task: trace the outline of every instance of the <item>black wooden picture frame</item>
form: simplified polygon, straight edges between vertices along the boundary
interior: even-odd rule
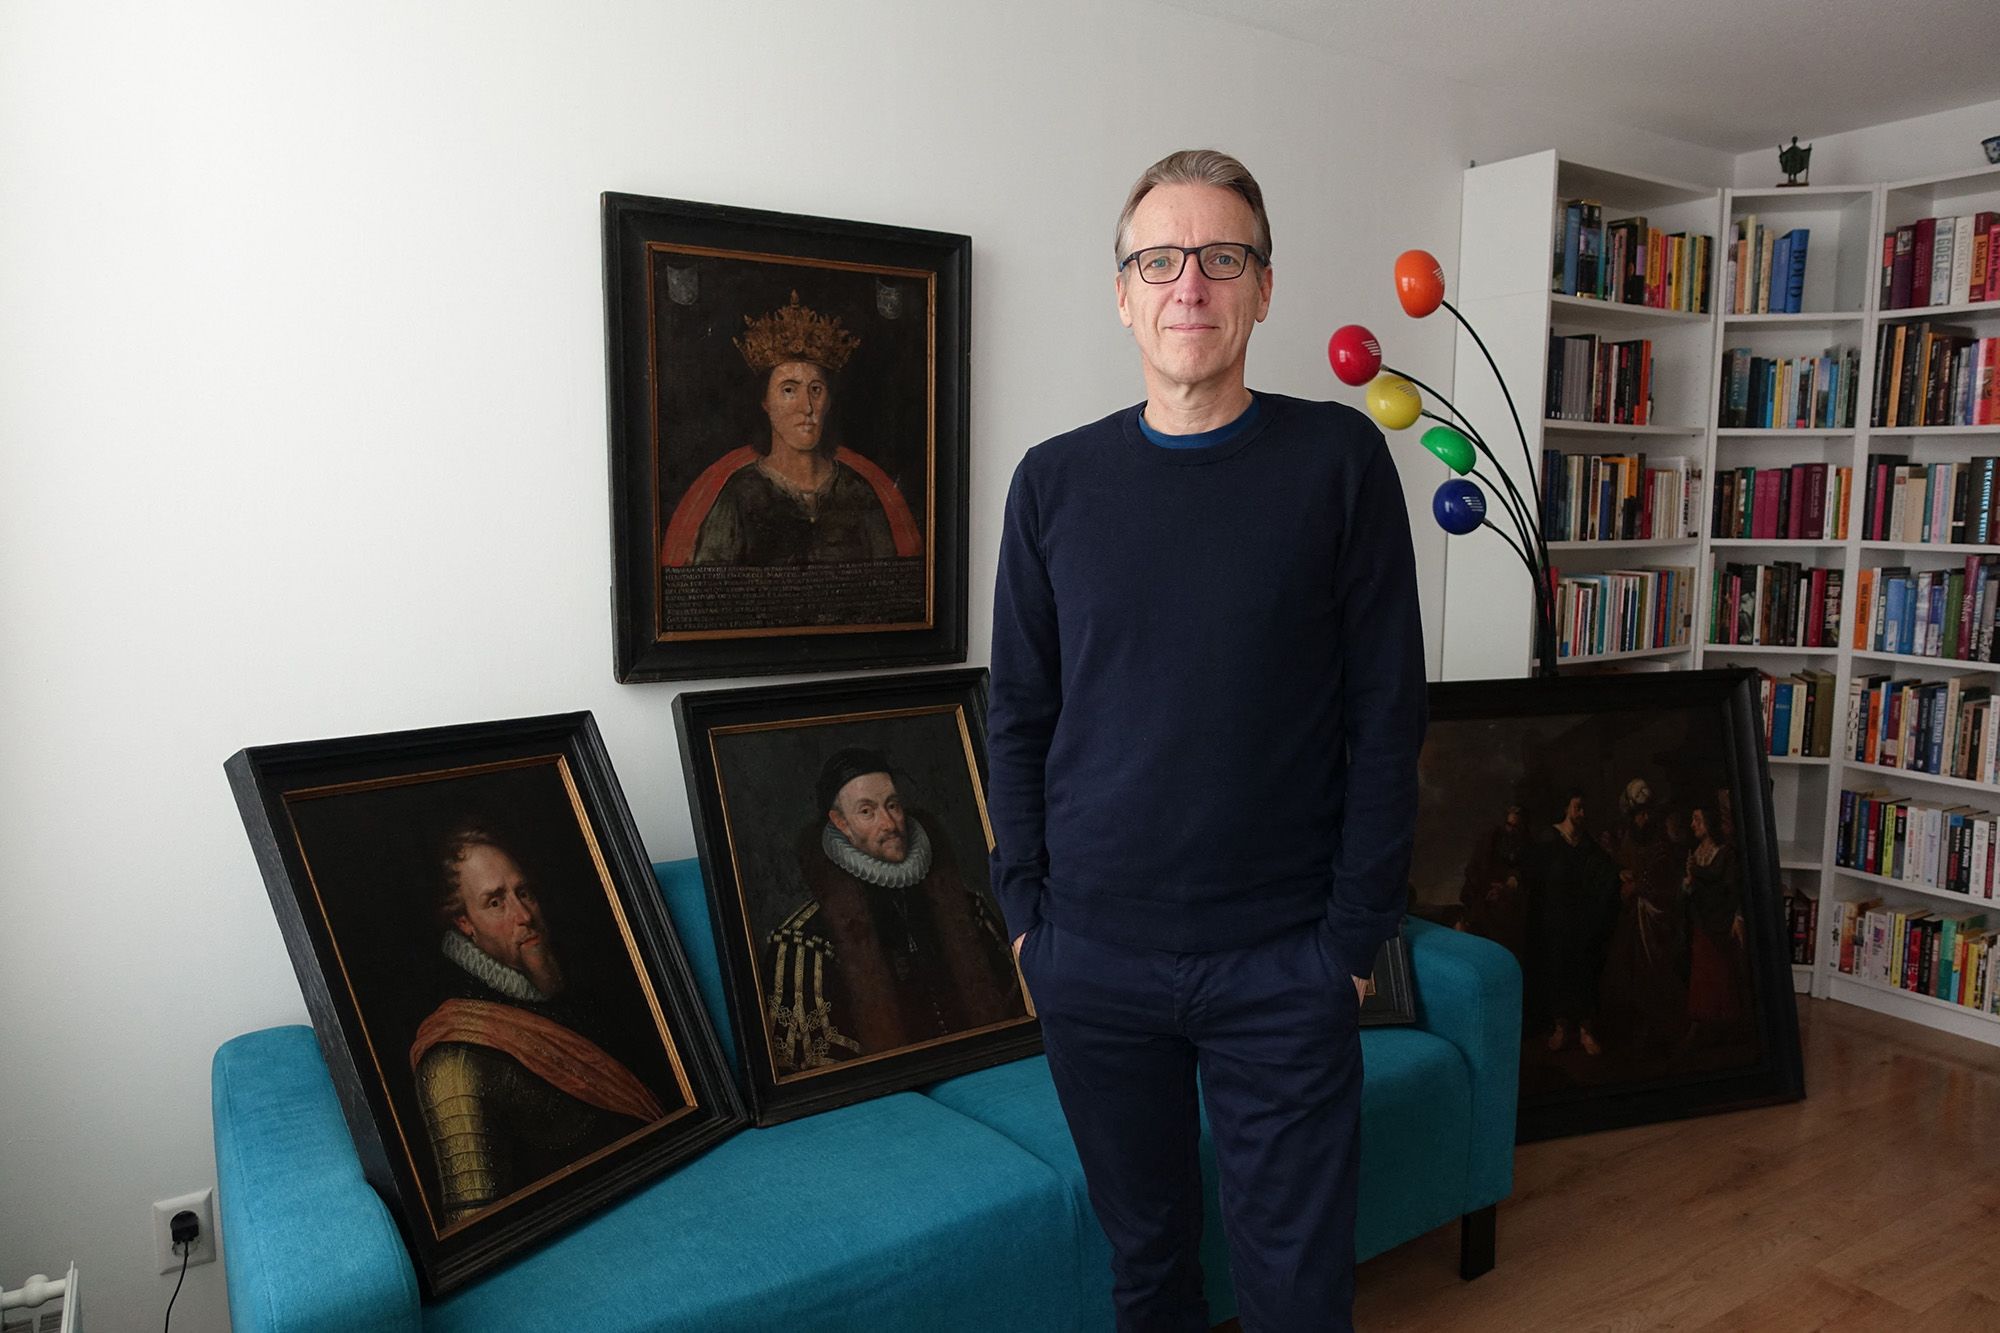
[[[985,813],[986,671],[982,668],[838,679],[804,684],[683,693],[673,705],[691,809],[749,1102],[758,1125],[771,1124],[1026,1056],[1041,1050],[1039,1026],[988,883],[991,831]],[[906,849],[860,864],[859,874],[918,866],[917,827],[924,827],[928,869],[906,887],[858,880],[843,867],[857,863],[830,835],[835,823],[822,802],[841,803],[849,773],[874,772],[905,808]],[[885,965],[905,942],[913,972],[893,973]]]
[[[1378,949],[1371,974],[1369,992],[1362,997],[1357,1021],[1361,1027],[1412,1025],[1416,1022],[1416,995],[1407,939],[1400,928],[1398,933],[1385,941]]]
[[[366,1177],[387,1203],[407,1243],[424,1296],[439,1297],[732,1134],[746,1123],[744,1109],[662,903],[655,877],[591,714],[579,713],[243,749],[225,767]]]
[[[1500,941],[1522,959],[1525,980],[1518,1135],[1521,1142],[1796,1100],[1805,1092],[1787,929],[1778,874],[1777,838],[1754,670],[1738,669],[1432,683],[1429,731],[1420,764],[1418,833],[1411,877],[1411,914]]]
[[[606,192],[602,212],[610,469],[615,677],[623,683],[963,662],[967,646],[970,239],[965,235]]]

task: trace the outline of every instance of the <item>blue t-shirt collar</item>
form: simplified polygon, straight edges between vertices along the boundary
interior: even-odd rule
[[[1260,405],[1254,393],[1250,403],[1239,416],[1227,424],[1207,431],[1188,434],[1171,434],[1157,430],[1147,422],[1142,407],[1138,419],[1138,425],[1145,438],[1153,444],[1164,448],[1181,449],[1201,448],[1217,446],[1228,442],[1255,424],[1260,412]]]

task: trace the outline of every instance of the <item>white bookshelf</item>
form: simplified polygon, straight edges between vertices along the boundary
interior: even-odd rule
[[[1561,201],[1582,197],[1601,201],[1606,221],[1641,214],[1663,231],[1717,234],[1721,189],[1565,161],[1551,151],[1469,168],[1464,176],[1460,268],[1453,302],[1482,336],[1513,392],[1528,446],[1525,457],[1504,399],[1478,346],[1461,328],[1457,336],[1453,399],[1492,447],[1503,470],[1531,505],[1544,447],[1571,453],[1647,452],[1649,456],[1703,458],[1708,428],[1705,397],[1713,334],[1712,316],[1606,302],[1553,292],[1549,276]],[[1444,679],[1470,679],[1531,673],[1533,587],[1522,565],[1497,537],[1480,532],[1448,543],[1441,656]],[[1543,413],[1550,334],[1593,333],[1612,341],[1643,337],[1653,342],[1653,407],[1646,426],[1547,419]],[[1648,541],[1551,542],[1551,558],[1566,575],[1642,566],[1699,565],[1700,531]],[[1693,644],[1562,658],[1564,667],[1686,668],[1697,656]]]
[[[1707,643],[1713,574],[1724,563],[1766,564],[1784,560],[1842,571],[1842,631],[1851,626],[1856,562],[1852,531],[1844,538],[1831,523],[1822,538],[1771,539],[1715,536],[1714,506],[1725,470],[1819,464],[1832,468],[1852,466],[1870,407],[1867,397],[1874,261],[1880,249],[1875,228],[1878,192],[1873,185],[1726,190],[1718,236],[1718,282],[1726,284],[1733,224],[1751,217],[1779,235],[1798,227],[1811,234],[1799,313],[1738,313],[1730,288],[1718,294],[1708,414],[1706,546],[1694,637],[1701,642],[1698,666],[1748,665],[1781,677],[1806,669],[1833,672],[1836,709],[1844,705],[1850,672],[1844,638],[1817,648],[1773,648]],[[1785,358],[1819,354],[1831,348],[1855,349],[1861,367],[1852,424],[1817,425],[1808,429],[1720,425],[1727,351],[1740,346],[1761,357]],[[1826,905],[1836,843],[1840,762],[1831,757],[1769,762],[1773,814],[1781,843],[1802,853],[1779,861],[1784,887]],[[1793,965],[1796,990],[1824,996],[1825,916],[1821,917],[1811,964]],[[1836,723],[1833,746],[1840,751],[1842,727]]]
[[[1890,905],[1990,913],[2000,921],[2000,903],[1834,865],[1832,838],[1836,837],[1841,788],[1889,791],[1899,796],[2000,811],[2000,786],[1856,762],[1842,753],[1828,794],[1829,874],[1821,890],[1821,929],[1813,980],[1816,993],[2000,1046],[2000,1019],[1962,1006],[1837,971],[1832,910],[1839,902],[1877,898]],[[2000,209],[2000,169],[1986,168],[1885,184],[1875,190],[1874,253],[1869,260],[1864,375],[1872,387],[1875,348],[1884,331],[1917,319],[1943,319],[1983,336],[2000,335],[2000,303],[1938,305],[1915,309],[1883,309],[1879,277],[1883,234],[1924,216],[1949,216]],[[1864,412],[1853,443],[1854,503],[1866,503],[1865,461],[1870,453],[1906,454],[1913,463],[1960,462],[1980,453],[2000,453],[2000,427],[1873,428]],[[1851,590],[1842,636],[1841,685],[1873,673],[1935,681],[2000,677],[1998,665],[1854,649]],[[2000,548],[1962,544],[1863,540],[1859,509],[1853,517],[1849,547],[1850,590],[1861,569],[1896,565],[1940,569],[1961,564],[1968,555],[2000,555]]]
[[[1697,567],[1689,648],[1562,660],[1565,668],[1660,670],[1741,664],[1782,677],[1807,668],[1835,674],[1834,756],[1770,760],[1781,883],[1821,904],[1813,964],[1793,967],[1795,988],[2000,1046],[2000,1018],[1838,971],[1834,933],[1839,902],[1871,898],[2000,914],[2000,904],[1838,866],[1839,796],[1844,787],[2000,811],[2000,786],[1853,762],[1845,738],[1845,705],[1851,682],[1866,675],[2000,682],[2000,665],[1858,650],[1852,645],[1860,571],[1892,564],[1944,569],[2000,547],[1860,540],[1868,455],[1894,451],[1917,463],[1954,462],[2000,451],[2000,426],[1872,428],[1875,347],[1883,329],[1916,319],[1943,320],[1983,337],[2000,334],[2000,301],[1884,311],[1879,282],[1882,235],[1917,218],[2000,211],[2000,166],[1881,184],[1727,190],[1569,163],[1548,152],[1467,169],[1456,303],[1481,332],[1514,389],[1536,468],[1545,447],[1568,453],[1639,452],[1696,459],[1703,469],[1702,515],[1695,534],[1665,541],[1551,543],[1551,556],[1564,572],[1668,564]],[[1716,239],[1709,314],[1692,317],[1553,294],[1548,277],[1562,201],[1577,198],[1601,200],[1606,221],[1638,213],[1663,230],[1706,233]],[[1530,672],[1532,602],[1526,573],[1495,537],[1455,538],[1447,547],[1442,675],[1451,680]],[[1709,579],[1718,562],[1771,563],[1781,559],[1842,571],[1841,633],[1835,643],[1818,648],[1707,644]],[[1764,357],[1811,356],[1835,345],[1859,349],[1854,426],[1805,430],[1719,427],[1724,351],[1743,346]],[[1780,541],[1713,536],[1713,504],[1721,468],[1787,467],[1800,462],[1853,469],[1847,535]],[[1545,420],[1542,413],[1550,332],[1654,340],[1654,424],[1642,427]],[[1723,284],[1731,222],[1751,214],[1780,233],[1803,226],[1811,235],[1800,313],[1735,314]],[[1529,460],[1500,445],[1513,428],[1483,355],[1461,330],[1453,383],[1454,400],[1487,435],[1516,484],[1528,495]]]

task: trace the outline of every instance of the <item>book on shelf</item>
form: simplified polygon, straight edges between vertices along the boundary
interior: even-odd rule
[[[1780,235],[1750,215],[1731,224],[1724,281],[1731,314],[1803,313],[1802,301],[1809,243],[1809,228],[1794,228]]]
[[[1842,902],[1837,913],[1830,913],[1830,943],[1840,972],[1877,984],[1928,996],[1983,1013],[2000,1011],[1996,971],[1996,932],[1988,928],[1987,914],[1887,905],[1879,899]]]
[[[1669,232],[1650,226],[1642,215],[1605,222],[1600,201],[1573,198],[1559,205],[1551,288],[1558,294],[1693,313],[1708,313],[1713,242],[1705,233]]]
[[[1760,717],[1767,753],[1772,757],[1828,757],[1831,753],[1837,680],[1833,673],[1813,668],[1782,678],[1766,672],[1757,672]]]
[[[1652,382],[1652,341],[1645,339],[1608,341],[1593,334],[1571,335],[1551,334],[1545,416],[1552,419],[1646,426],[1651,420]]]
[[[2000,424],[2000,338],[1980,338],[1967,329],[1931,325],[1929,321],[1886,325],[1880,330],[1874,368],[1875,388],[1871,425],[1884,428]]]
[[[2000,264],[1995,263],[1995,252],[2000,249],[2000,213],[1985,211],[1958,217],[1926,217],[1884,234],[1880,278],[1880,308],[1894,310],[2000,300]]]
[[[1855,422],[1855,387],[1859,371],[1859,351],[1835,346],[1816,356],[1769,358],[1756,356],[1748,347],[1727,348],[1723,358],[1718,422],[1722,428],[1850,430]]]
[[[1685,457],[1649,458],[1646,453],[1568,454],[1549,448],[1542,453],[1543,531],[1553,541],[1629,541],[1677,538],[1695,535],[1694,520],[1700,507],[1701,467]]]
[[[1986,784],[2000,782],[2000,770],[1995,763],[1996,726],[2000,726],[2000,709],[1994,708],[1990,687],[1958,677],[1936,682],[1872,674],[1855,678],[1849,685],[1847,757],[1856,764],[1956,778]]]
[[[1860,651],[1983,663],[1996,661],[1995,620],[2000,611],[2000,556],[1968,556],[1961,568],[1919,571],[1903,565],[1863,568],[1857,583],[1855,648]]]
[[[1788,887],[1784,891],[1788,931],[1791,944],[1791,961],[1796,965],[1810,965],[1814,963],[1818,926],[1817,898]]]
[[[1848,528],[1846,520],[1852,469],[1823,463],[1804,463],[1777,467],[1744,467],[1717,471],[1711,510],[1710,536],[1719,539],[1845,541]]]
[[[2000,456],[1976,456],[1964,462],[1911,464],[1905,456],[1884,453],[1868,455],[1862,518],[1863,540],[1904,544],[1943,544],[2000,545],[2000,522],[1995,522],[1995,484],[2000,481]]]
[[[1931,890],[1961,894],[1973,899],[1990,900],[1996,896],[1994,855],[2000,848],[2000,815],[1976,805],[1946,800],[1909,798],[1881,790],[1842,789],[1837,820],[1835,860],[1843,868]]]
[[[1649,567],[1574,574],[1551,570],[1557,594],[1559,660],[1685,646],[1688,642],[1694,570],[1687,567]]]
[[[1831,648],[1840,642],[1840,611],[1844,572],[1841,567],[1808,567],[1796,562],[1782,561],[1765,564],[1730,562],[1717,565],[1710,577],[1706,643],[1719,646],[1735,645]]]

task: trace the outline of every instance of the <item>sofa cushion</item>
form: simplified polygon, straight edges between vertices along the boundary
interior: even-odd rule
[[[995,1129],[1055,1170],[1067,1185],[1079,1235],[1081,1287],[1073,1299],[1086,1314],[1085,1327],[1111,1329],[1110,1246],[1090,1204],[1078,1154],[1060,1108],[1046,1058],[1039,1055],[941,1082],[924,1090],[927,1095],[952,1110]],[[1200,1150],[1205,1204],[1201,1259],[1212,1323],[1233,1317],[1235,1309],[1217,1203],[1218,1179],[1213,1147],[1204,1118]]]
[[[1466,1066],[1455,1046],[1417,1027],[1364,1030],[1363,1153],[1356,1241],[1357,1259],[1365,1259],[1453,1219],[1464,1211],[1470,1126],[1470,1087]],[[924,1092],[952,1110],[994,1128],[1058,1172],[1069,1187],[1085,1243],[1086,1308],[1097,1309],[1109,1326],[1109,1247],[1090,1207],[1081,1169],[1044,1057],[1034,1057],[934,1084]],[[1212,1319],[1227,1319],[1236,1311],[1217,1205],[1214,1153],[1204,1113],[1201,1152],[1207,1202],[1201,1255]]]
[[[673,928],[724,1053],[740,1078],[740,1058],[730,1017],[719,956],[715,945],[707,896],[698,859],[690,858],[654,864],[654,872]]]
[[[1433,1033],[1414,1027],[1383,1027],[1362,1032],[1365,1075],[1362,1121],[1362,1153],[1356,1239],[1357,1260],[1365,1260],[1456,1218],[1475,1206],[1468,1199],[1469,1146],[1471,1141],[1471,1079],[1459,1048]]]
[[[325,1062],[311,1028],[288,1026],[244,1034],[221,1045],[212,1062],[212,1104],[221,1230],[226,1239],[225,1272],[233,1328],[239,1333],[325,1333],[362,1328],[383,1333],[414,1333],[418,1326],[418,1288],[404,1243],[383,1200],[367,1186]]]
[[[914,1093],[904,1093],[739,1135],[514,1263],[425,1310],[425,1328],[450,1333],[481,1333],[500,1328],[587,1328],[599,1333],[675,1330],[963,1330],[1060,1329],[1070,1327],[1080,1244],[1070,1192],[1055,1172],[994,1131]]]

